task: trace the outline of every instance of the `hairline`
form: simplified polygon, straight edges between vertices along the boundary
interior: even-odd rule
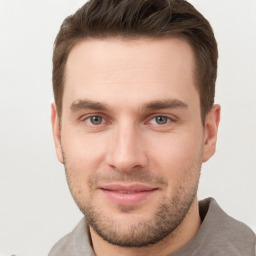
[[[141,39],[145,39],[158,41],[170,38],[179,39],[187,43],[191,49],[193,54],[194,62],[193,79],[194,77],[195,88],[198,93],[200,102],[200,109],[202,124],[205,125],[205,118],[208,112],[203,114],[202,110],[201,93],[200,86],[201,80],[200,82],[198,71],[199,73],[199,64],[197,60],[197,56],[196,51],[189,37],[179,32],[175,33],[175,32],[168,33],[170,34],[154,35],[138,34],[134,33],[124,34],[120,33],[116,34],[107,33],[99,36],[95,35],[90,35],[78,38],[74,38],[68,49],[66,53],[66,61],[65,59],[63,70],[62,85],[61,106],[57,106],[57,112],[59,120],[61,123],[62,108],[63,104],[63,100],[65,85],[66,70],[68,59],[73,49],[79,44],[86,41],[91,40],[108,40],[115,39],[125,41],[136,41]]]

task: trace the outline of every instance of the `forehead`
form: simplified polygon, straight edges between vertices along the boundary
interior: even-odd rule
[[[116,102],[130,99],[141,101],[148,101],[167,96],[174,98],[181,97],[187,98],[194,95],[197,101],[198,99],[195,83],[195,64],[193,51],[189,44],[184,40],[176,38],[156,39],[151,39],[145,38],[129,40],[118,38],[110,38],[106,39],[87,39],[78,43],[71,51],[66,64],[64,94],[63,103],[67,101],[77,100],[84,97],[98,101],[105,101],[116,96]]]

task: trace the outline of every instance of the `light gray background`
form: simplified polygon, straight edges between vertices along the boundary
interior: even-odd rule
[[[40,256],[47,255],[50,248],[60,237],[72,230],[82,216],[71,198],[66,184],[63,167],[56,160],[50,125],[50,104],[52,100],[51,83],[51,58],[54,39],[63,19],[83,4],[82,0],[11,0],[0,0],[0,189],[0,253],[7,255],[15,254],[19,256]],[[222,104],[222,118],[220,126],[218,145],[216,155],[203,167],[199,193],[199,198],[213,196],[230,215],[246,223],[255,230],[256,224],[256,104],[256,0],[193,0],[192,3],[206,16],[213,26],[219,45],[219,74],[217,83],[216,102]]]

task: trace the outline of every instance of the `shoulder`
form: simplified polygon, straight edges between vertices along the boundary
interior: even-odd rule
[[[73,231],[65,236],[56,243],[53,247],[48,255],[49,256],[71,256],[69,255],[75,256],[86,255],[90,256],[94,256],[94,254],[91,248],[89,235],[88,228],[85,218],[83,218],[78,224]]]
[[[73,251],[72,237],[72,233],[69,233],[57,242],[53,247],[50,252],[48,256],[50,256],[65,255],[63,256],[70,254],[68,255],[73,255],[72,249]]]
[[[210,239],[209,242],[214,246],[216,250],[224,252],[233,252],[233,255],[254,255],[255,250],[256,238],[255,234],[248,226],[241,222],[231,217],[223,211],[214,199],[210,198],[200,201],[200,209],[202,212],[206,211],[205,217],[202,225],[205,225],[204,229]],[[230,253],[225,255],[231,255]]]

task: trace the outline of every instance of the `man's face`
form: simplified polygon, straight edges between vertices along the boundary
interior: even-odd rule
[[[101,237],[111,243],[121,246],[144,246],[162,239],[178,227],[196,202],[197,187],[200,174],[201,163],[209,158],[214,152],[215,140],[213,147],[209,146],[212,134],[203,125],[201,120],[199,95],[195,83],[195,63],[192,49],[184,40],[172,38],[159,40],[142,39],[130,41],[117,39],[86,40],[76,45],[70,53],[66,66],[63,106],[60,129],[58,123],[55,106],[52,107],[52,121],[58,158],[65,166],[68,183],[72,194],[81,211],[86,215],[93,232],[97,232]]]

